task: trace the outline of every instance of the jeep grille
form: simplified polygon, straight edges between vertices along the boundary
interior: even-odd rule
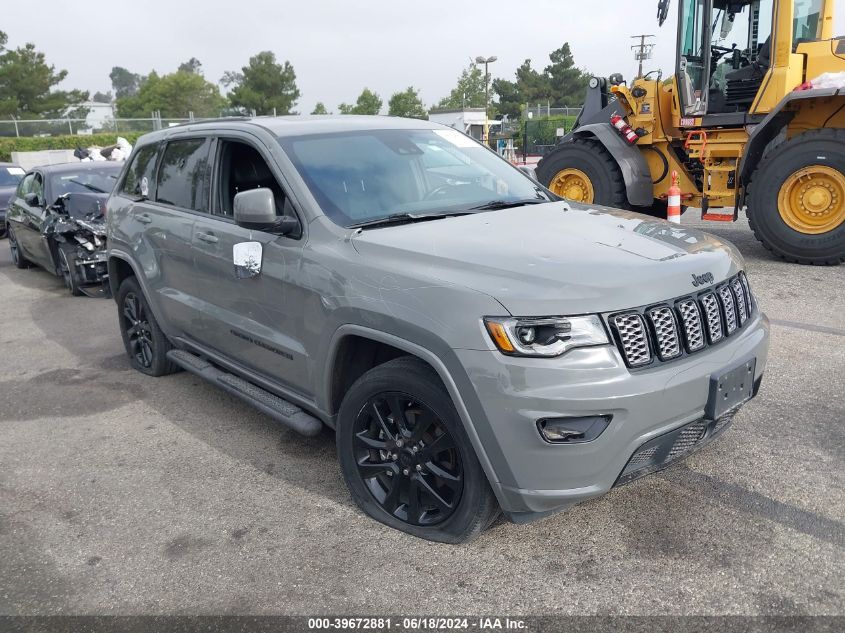
[[[642,368],[656,362],[667,362],[697,352],[716,344],[738,332],[750,320],[754,304],[745,274],[740,273],[713,289],[656,305],[611,315],[608,320],[619,348],[629,368]]]

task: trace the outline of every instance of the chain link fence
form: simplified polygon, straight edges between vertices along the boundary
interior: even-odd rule
[[[522,156],[543,156],[554,148],[560,139],[572,130],[577,116],[577,112],[574,114],[560,115],[539,119],[523,119],[522,140]]]
[[[159,116],[152,116],[148,118],[108,118],[91,127],[89,120],[78,118],[46,119],[18,119],[11,117],[7,119],[0,119],[0,137],[38,137],[68,135],[77,135],[82,136],[99,133],[144,132],[149,132],[180,124],[198,120],[191,116],[183,118],[163,118]]]

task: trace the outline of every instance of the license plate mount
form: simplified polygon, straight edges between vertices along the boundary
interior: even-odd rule
[[[756,358],[750,358],[729,370],[718,374],[713,374],[710,379],[708,400],[705,410],[705,417],[709,420],[717,420],[726,413],[746,402],[753,397],[756,362]]]

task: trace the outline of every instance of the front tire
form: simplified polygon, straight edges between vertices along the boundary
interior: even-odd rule
[[[357,380],[346,394],[340,407],[336,436],[338,455],[345,481],[357,505],[369,516],[391,527],[428,540],[450,543],[460,543],[474,539],[498,517],[499,507],[450,397],[436,373],[422,361],[411,357],[401,357],[374,368]]]
[[[764,158],[752,176],[748,189],[746,213],[755,236],[766,248],[781,258],[794,263],[824,265],[835,265],[845,261],[845,130],[821,129],[804,133],[777,147]]]
[[[172,346],[158,325],[146,299],[135,277],[128,277],[120,285],[117,296],[119,327],[125,348],[133,368],[140,372],[150,376],[162,376],[178,371],[178,367],[168,360],[166,355]]]
[[[560,145],[550,154],[542,159],[536,170],[539,181],[557,195],[566,199],[586,204],[594,204],[623,209],[629,209],[624,178],[615,160],[603,145],[594,139],[576,138],[570,142]]]
[[[59,262],[60,272],[66,287],[72,296],[78,297],[84,294],[81,289],[75,269],[70,263],[74,257],[74,249],[72,245],[60,244],[58,248]]]

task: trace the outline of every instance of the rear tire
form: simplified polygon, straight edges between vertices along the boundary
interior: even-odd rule
[[[7,233],[11,253],[12,263],[19,269],[28,269],[32,264],[23,254],[10,223],[8,226]]]
[[[625,183],[621,171],[613,157],[601,143],[596,140],[588,138],[577,138],[559,146],[550,154],[542,159],[536,170],[539,181],[557,195],[570,200],[587,204],[594,204],[623,209],[631,209],[628,202]],[[586,191],[581,182],[585,176],[588,181]]]
[[[336,438],[338,454],[344,478],[355,502],[369,516],[389,526],[424,539],[448,543],[461,543],[474,539],[495,520],[499,513],[499,507],[462,424],[451,398],[437,375],[430,366],[413,357],[400,357],[370,370],[357,380],[345,395],[339,411]]]
[[[775,148],[760,163],[751,178],[748,188],[746,213],[755,236],[766,248],[784,260],[800,264],[837,265],[845,260],[845,130],[833,129],[820,129],[807,132]]]
[[[120,285],[117,296],[119,327],[125,348],[133,368],[144,374],[157,377],[173,373],[180,369],[165,356],[172,346],[158,325],[146,299],[135,277],[128,277]]]

